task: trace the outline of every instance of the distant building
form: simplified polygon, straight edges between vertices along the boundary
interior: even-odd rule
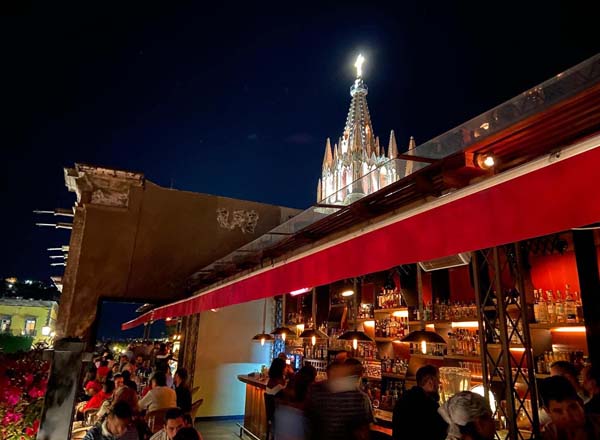
[[[54,335],[58,308],[58,303],[55,301],[47,301],[30,299],[14,298],[0,298],[0,333],[8,333],[18,336],[33,336],[33,343],[40,342],[48,339]]]
[[[366,98],[369,89],[363,80],[360,66],[356,64],[357,70],[357,77],[350,89],[351,101],[348,115],[342,137],[338,141],[332,148],[329,137],[326,142],[322,171],[322,176],[318,183],[317,192],[317,202],[332,204],[349,204],[390,184],[409,173],[407,166],[404,162],[392,160],[398,157],[398,148],[393,130],[391,131],[387,153],[384,147],[380,145],[379,137],[374,134]],[[415,140],[411,137],[408,149],[412,150],[415,146]],[[362,57],[358,57],[357,64],[362,64]]]

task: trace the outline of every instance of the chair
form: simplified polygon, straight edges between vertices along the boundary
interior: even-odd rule
[[[166,412],[173,408],[164,408],[157,410],[148,412],[145,417],[146,422],[149,428],[153,434],[157,432],[165,426],[165,420]]]
[[[190,414],[192,421],[192,423],[195,419],[199,408],[202,404],[204,399],[202,398],[201,398],[193,402],[191,407]]]

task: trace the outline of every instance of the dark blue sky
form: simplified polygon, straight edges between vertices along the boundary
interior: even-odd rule
[[[248,2],[239,7],[230,2],[187,2],[136,3],[80,2],[58,7],[50,1],[5,13],[0,19],[3,135],[0,186],[3,198],[1,275],[43,279],[62,270],[50,267],[46,247],[68,243],[68,233],[34,227],[33,208],[71,207],[75,197],[65,189],[61,167],[81,162],[143,172],[152,182],[176,188],[304,208],[314,201],[326,136],[340,137],[350,99],[348,90],[353,78],[352,60],[360,50],[367,58],[364,75],[370,89],[369,103],[375,131],[386,145],[390,129],[394,129],[402,146],[412,134],[419,143],[441,133],[596,53],[600,47],[592,11],[547,0],[535,6],[527,2],[430,3],[423,1],[407,1],[385,6],[375,3]]]

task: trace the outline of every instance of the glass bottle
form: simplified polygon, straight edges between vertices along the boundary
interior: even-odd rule
[[[561,290],[557,290],[555,294],[555,306],[556,322],[565,322],[566,320],[565,307],[564,300],[560,291]]]
[[[553,294],[552,290],[549,290],[545,293],[547,293],[547,301],[548,317],[548,321],[551,323],[557,322],[556,321],[555,306]]]
[[[533,306],[534,316],[535,322],[539,323],[541,322],[540,315],[540,310],[539,297],[538,290],[536,289],[535,288],[533,292],[534,296],[534,302]]]
[[[572,295],[569,289],[568,283],[565,287],[565,308],[566,322],[573,323],[577,322],[577,307]]]

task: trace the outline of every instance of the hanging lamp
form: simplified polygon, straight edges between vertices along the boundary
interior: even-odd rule
[[[317,329],[318,330],[312,329],[306,329],[301,333],[299,337],[302,338],[306,338],[306,339],[310,338],[313,346],[316,345],[316,340],[319,339],[327,339],[327,335],[324,334],[324,333]]]
[[[368,336],[367,334],[362,331],[358,331],[356,327],[357,327],[358,305],[355,311],[354,322],[354,330],[348,330],[338,337],[338,339],[343,340],[352,340],[352,345],[354,350],[357,350],[359,341],[364,342],[373,342],[373,339]],[[355,279],[351,290],[353,293],[356,292],[356,281]],[[355,300],[353,297],[352,301],[354,304]]]
[[[421,347],[421,352],[426,355],[427,349],[426,343],[446,344],[446,340],[438,334],[434,332],[423,330],[416,330],[411,332],[407,335],[400,341],[404,342],[415,343],[420,343]]]
[[[260,333],[256,335],[251,339],[256,342],[260,341],[262,347],[263,345],[264,347],[265,342],[274,340],[272,335],[265,333],[266,313],[267,300],[266,297],[264,301],[263,312],[263,318],[262,333]]]
[[[285,293],[282,297],[282,318],[283,324],[272,331],[271,330],[271,334],[275,336],[280,336],[284,343],[288,337],[292,338],[296,337],[297,332],[291,329],[285,325],[285,321],[286,313],[285,315],[286,303]],[[291,294],[293,295],[293,291]],[[300,289],[303,290],[305,289]]]

